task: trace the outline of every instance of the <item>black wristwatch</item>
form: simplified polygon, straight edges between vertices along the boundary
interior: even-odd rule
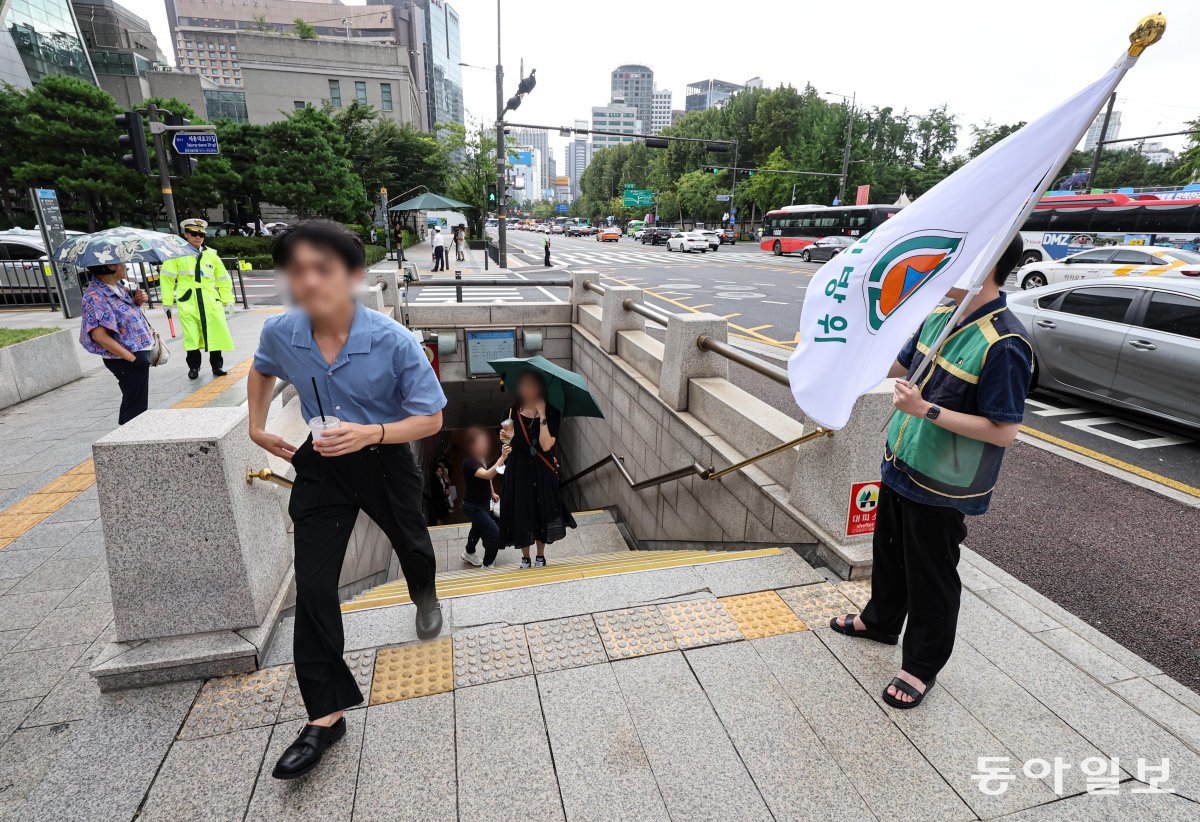
[[[925,414],[925,418],[932,421],[937,420],[940,415],[942,409],[938,405],[932,404]]]

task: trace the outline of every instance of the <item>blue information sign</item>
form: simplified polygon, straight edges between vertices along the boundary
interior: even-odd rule
[[[562,213],[566,213],[569,208],[568,204],[564,203],[557,203],[556,206],[556,212]]]
[[[215,155],[219,154],[218,139],[216,133],[208,132],[175,132],[172,138],[173,147],[177,153],[187,155]]]

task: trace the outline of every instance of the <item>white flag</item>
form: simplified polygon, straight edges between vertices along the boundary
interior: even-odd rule
[[[789,382],[799,408],[822,426],[838,430],[847,423],[856,399],[883,380],[903,345],[951,287],[969,288],[987,273],[978,269],[990,265],[1013,234],[1031,196],[1039,198],[1134,59],[1125,54],[1105,75],[1041,117],[988,149],[819,269],[806,290],[799,330],[799,343],[789,361]]]

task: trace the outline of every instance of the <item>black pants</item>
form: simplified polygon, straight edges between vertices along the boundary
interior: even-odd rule
[[[198,370],[202,362],[202,352],[199,348],[195,350],[187,350],[185,353],[185,360],[190,370]],[[219,351],[209,351],[209,358],[210,366],[214,369],[224,369],[223,352]]]
[[[961,583],[956,568],[960,555],[960,546],[966,535],[964,515],[955,508],[922,504],[909,500],[883,484],[880,495],[873,546],[872,597],[862,614],[863,623],[874,629],[888,634],[899,634],[907,615],[908,622],[903,639],[902,669],[925,682],[934,679],[949,659],[953,650],[961,593]]]
[[[422,476],[407,445],[383,445],[338,457],[324,457],[314,452],[310,438],[292,457],[297,474],[288,509],[294,523],[296,600],[294,657],[297,680],[310,720],[362,703],[363,697],[343,658],[344,638],[338,594],[339,579],[349,537],[361,509],[384,531],[398,557],[412,599],[420,607],[435,603],[435,556],[421,510]]]
[[[442,271],[448,269],[445,253],[446,249],[440,245],[434,245],[434,264],[433,271]]]
[[[474,554],[479,541],[482,540],[484,547],[483,565],[489,566],[493,564],[502,545],[502,540],[498,523],[487,507],[464,502],[461,509],[468,517],[472,525],[469,532],[465,551],[469,554]]]
[[[136,352],[137,362],[129,362],[121,359],[105,358],[103,362],[116,378],[122,395],[118,421],[121,426],[146,411],[148,407],[148,389],[150,365],[148,351]]]

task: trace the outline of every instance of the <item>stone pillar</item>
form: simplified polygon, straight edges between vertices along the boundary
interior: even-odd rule
[[[645,293],[640,288],[623,286],[608,286],[601,299],[602,317],[600,343],[608,354],[617,354],[617,331],[634,330],[645,331],[645,321],[641,315],[625,309],[623,303],[628,299],[638,303],[642,302]]]
[[[690,314],[670,314],[667,326],[659,392],[660,398],[675,410],[687,410],[689,381],[694,378],[717,377],[728,379],[729,361],[717,354],[699,349],[695,343],[700,336],[707,336],[722,343],[727,341],[728,324],[725,319],[708,313]]]
[[[291,551],[278,487],[263,483],[247,484],[247,469],[266,467],[268,456],[249,440],[245,407],[149,411],[97,441],[93,447],[117,640],[99,658],[92,672],[104,690],[253,669],[266,645],[290,583]]]
[[[892,379],[887,379],[857,400],[847,425],[832,436],[809,442],[801,447],[791,485],[790,503],[809,517],[833,539],[844,545],[871,542],[871,535],[848,536],[847,531],[851,486],[859,482],[879,481],[884,437],[882,427],[892,411]],[[805,430],[812,430],[816,423],[806,419]]]
[[[369,287],[379,283],[383,283],[382,296],[382,305],[393,307],[397,305],[400,291],[400,272],[396,269],[390,269],[378,270],[368,269],[364,278],[364,285]],[[368,302],[369,307],[375,307],[375,302]],[[380,312],[389,313],[381,307]]]
[[[571,271],[571,278],[572,282],[570,300],[572,307],[572,323],[578,322],[578,307],[582,305],[595,305],[600,303],[600,295],[583,287],[584,280],[599,285],[600,275],[593,271]]]

